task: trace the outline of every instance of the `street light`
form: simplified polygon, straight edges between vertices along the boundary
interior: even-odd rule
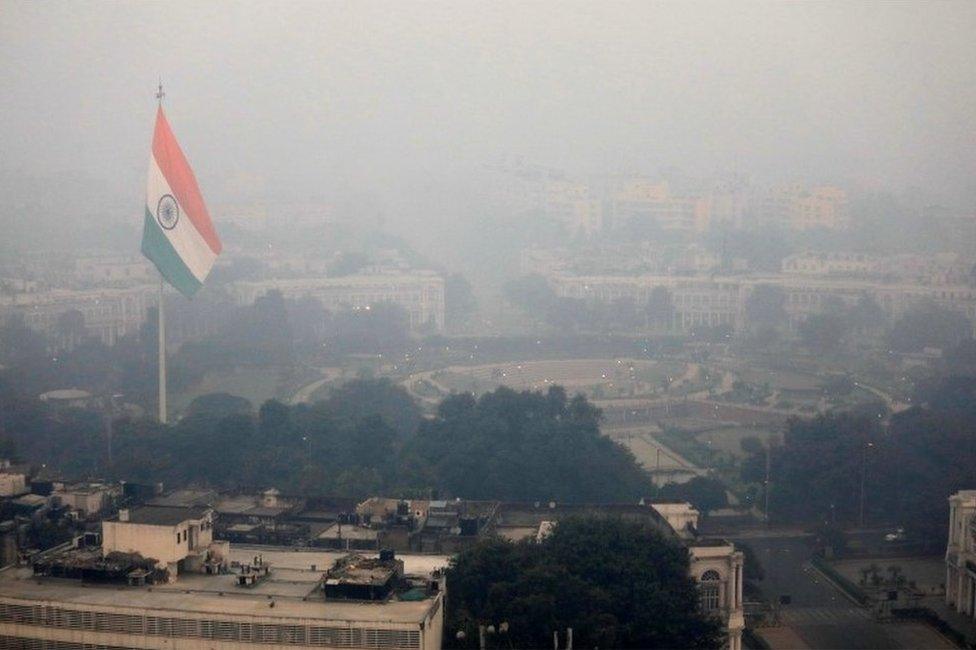
[[[874,443],[869,441],[862,447],[861,460],[860,492],[859,499],[859,526],[863,528],[864,524],[865,487],[866,475],[866,470],[867,450],[874,447]]]

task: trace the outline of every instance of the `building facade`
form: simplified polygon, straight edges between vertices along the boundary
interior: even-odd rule
[[[368,308],[378,303],[389,302],[399,305],[408,313],[412,330],[428,326],[441,333],[444,327],[444,279],[435,273],[414,272],[401,274],[363,275],[353,275],[333,278],[286,279],[235,283],[232,290],[239,304],[251,304],[259,297],[273,290],[280,291],[286,298],[295,299],[309,297],[319,300],[328,311],[335,312]]]
[[[83,329],[84,334],[96,337],[107,345],[113,345],[123,336],[136,332],[145,320],[148,307],[155,304],[157,288],[149,284],[126,288],[81,290],[54,289],[4,295],[0,293],[0,318],[16,314],[22,316],[27,326],[58,339],[60,347],[70,347],[80,341],[66,339],[77,338],[79,333],[74,331],[66,331],[64,318],[66,313],[77,312],[81,317],[79,324]]]
[[[233,549],[226,543],[212,543],[207,566],[180,572],[177,581],[144,583],[145,570],[130,571],[125,564],[135,551],[143,556],[164,551],[155,531],[147,537],[130,525],[134,549],[126,542],[129,556],[107,551],[103,560],[83,548],[63,550],[59,557],[37,559],[33,568],[12,566],[0,570],[0,648],[134,648],[166,650],[239,650],[249,648],[323,648],[340,650],[439,650],[442,640],[445,590],[442,573],[447,557],[368,558],[352,554],[274,549]],[[101,580],[78,580],[99,571]],[[382,591],[373,583],[383,578]]]
[[[976,287],[964,284],[944,285],[889,283],[871,279],[839,278],[803,274],[757,275],[740,276],[704,275],[691,276],[669,275],[588,276],[559,274],[547,277],[558,296],[609,303],[621,299],[633,300],[636,305],[646,304],[654,288],[661,287],[667,289],[671,298],[670,331],[687,331],[700,326],[730,325],[736,330],[746,325],[746,301],[753,290],[762,285],[777,287],[784,295],[784,307],[790,329],[794,329],[812,314],[821,313],[832,304],[855,305],[864,295],[874,300],[888,320],[901,317],[914,306],[927,301],[962,314],[970,323],[972,336],[976,337]]]
[[[950,512],[949,533],[946,555],[946,603],[958,612],[976,620],[976,490],[963,490],[949,497]]]

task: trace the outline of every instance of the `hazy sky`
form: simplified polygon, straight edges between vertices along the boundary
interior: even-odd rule
[[[398,192],[416,182],[475,181],[481,164],[507,155],[580,172],[652,171],[669,164],[696,175],[722,174],[735,166],[757,178],[852,181],[869,188],[925,187],[967,211],[976,208],[976,3],[683,3],[453,2],[449,3],[201,2],[1,2],[0,7],[0,137],[3,174],[87,174],[135,201],[141,196],[154,110],[156,77],[163,76],[169,116],[211,201],[325,197],[341,191]]]

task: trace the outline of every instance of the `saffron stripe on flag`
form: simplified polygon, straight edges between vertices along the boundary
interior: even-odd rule
[[[152,146],[152,153],[155,160],[178,202],[197,230],[215,255],[221,253],[222,245],[212,223],[194,174],[179,145],[171,129],[161,107],[158,110]]]

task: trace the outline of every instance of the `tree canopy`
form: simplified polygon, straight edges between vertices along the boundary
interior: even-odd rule
[[[756,286],[746,299],[745,309],[746,317],[749,323],[758,327],[778,327],[784,324],[787,318],[787,314],[785,309],[786,295],[782,288],[774,285],[761,284]]]
[[[940,307],[936,304],[927,302],[916,306],[895,322],[889,333],[888,342],[893,349],[903,352],[912,352],[919,351],[926,347],[948,350],[954,347],[969,336],[970,324],[963,314]]]
[[[197,399],[183,418],[168,427],[147,419],[118,418],[113,427],[113,463],[108,463],[105,413],[79,409],[56,410],[35,397],[21,393],[6,371],[0,371],[0,440],[10,440],[26,460],[45,464],[70,476],[99,475],[178,486],[193,483],[225,489],[251,489],[272,484],[280,489],[317,495],[425,494],[511,500],[554,499],[571,502],[634,501],[653,492],[653,486],[628,451],[598,433],[599,411],[580,395],[569,400],[562,388],[554,387],[548,393],[512,391],[502,388],[477,400],[468,394],[449,397],[442,402],[434,419],[422,421],[419,409],[405,390],[386,379],[353,381],[334,390],[326,401],[291,406],[271,400],[254,412],[247,400],[225,394],[210,394]]]
[[[416,435],[405,447],[402,461],[407,473],[404,479],[413,484],[429,483],[449,495],[472,499],[533,500],[539,499],[584,502],[632,501],[654,490],[649,479],[628,451],[599,433],[599,411],[581,395],[568,399],[562,387],[552,387],[545,393],[513,390],[501,387],[476,399],[467,394],[448,397],[441,404],[435,417],[422,423]]]
[[[971,489],[976,482],[976,406],[976,377],[946,377],[920,387],[915,398],[921,405],[892,416],[889,425],[883,426],[875,413],[832,413],[812,419],[794,419],[789,422],[783,444],[771,447],[770,515],[781,521],[812,523],[835,519],[839,523],[857,523],[860,518],[862,483],[865,519],[869,523],[897,524],[916,531],[921,539],[944,540],[948,514],[946,497],[961,489]],[[765,450],[755,448],[743,464],[743,480],[761,484],[765,469]]]
[[[499,539],[489,539],[463,552],[453,560],[447,576],[450,587],[444,638],[445,647],[478,647],[478,624],[498,626],[507,622],[507,632],[492,637],[491,646],[531,648],[546,647],[552,642],[553,631],[559,631],[561,639],[567,627],[574,628],[574,644],[583,647],[628,648],[720,648],[724,636],[719,621],[701,612],[697,589],[689,574],[688,551],[647,524],[608,518],[573,518],[560,521],[551,533],[540,542],[513,543]]]

